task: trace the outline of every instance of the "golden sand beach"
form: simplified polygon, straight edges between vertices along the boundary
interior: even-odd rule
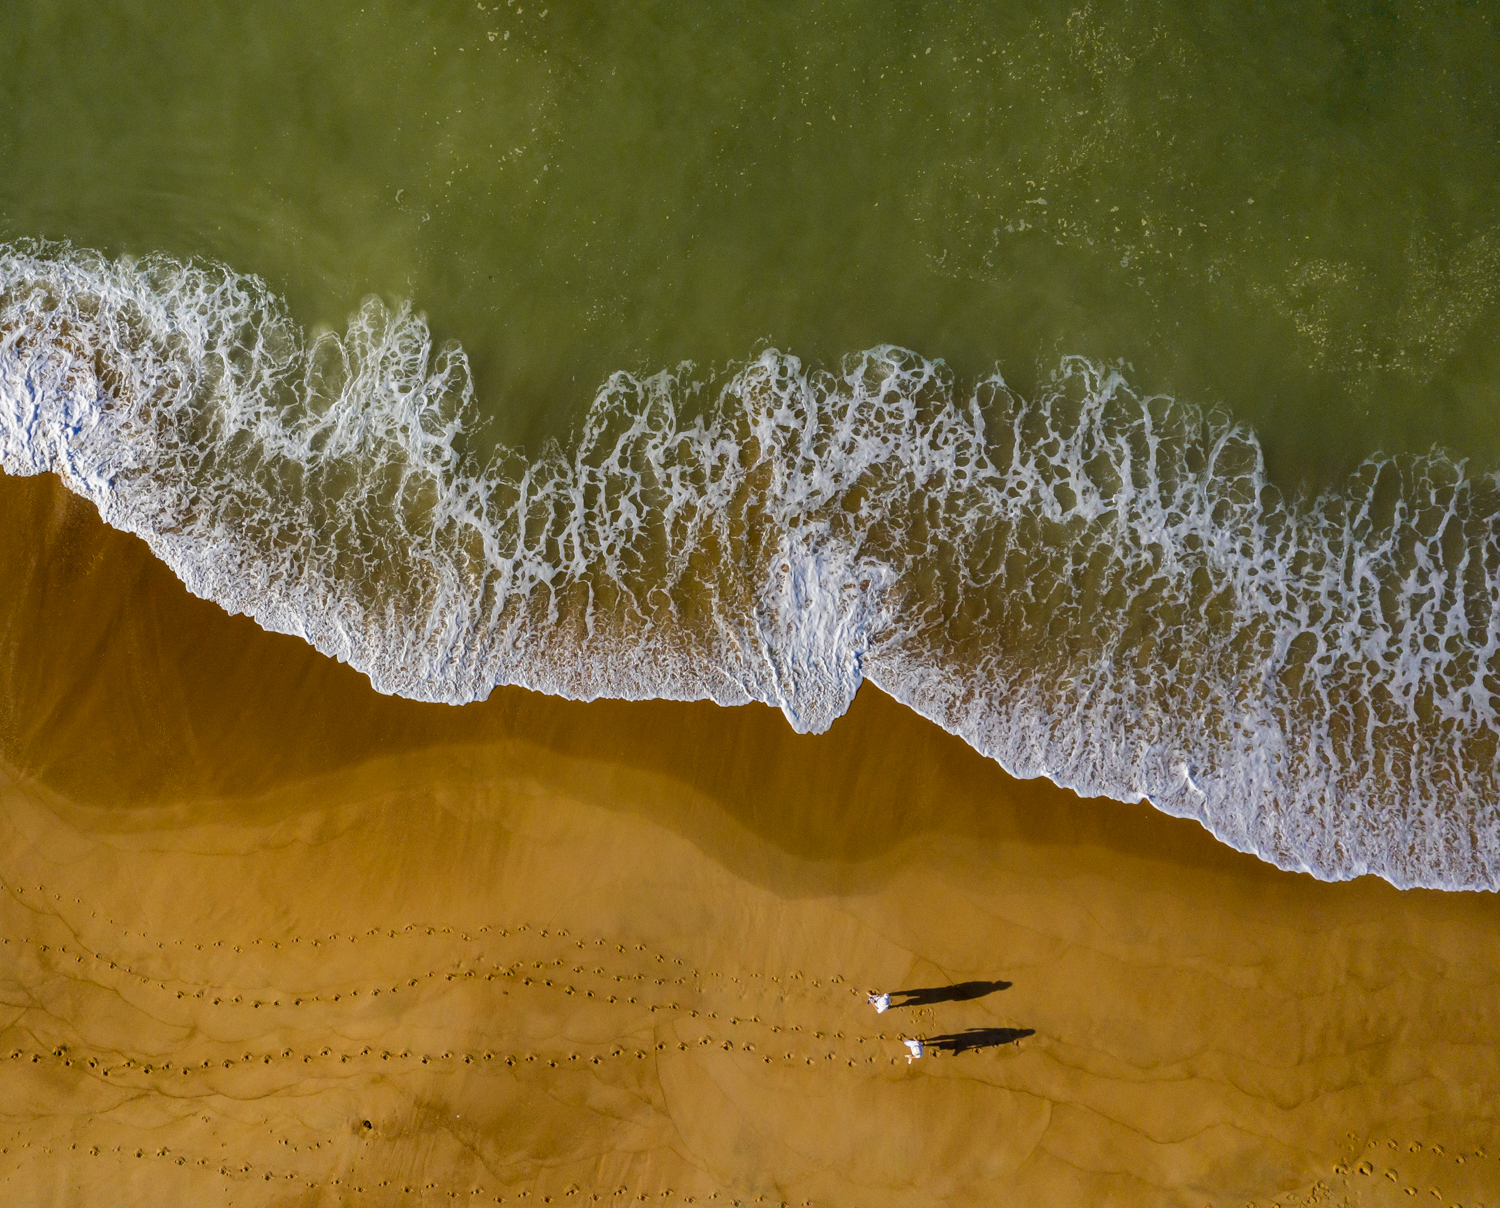
[[[798,1205],[807,1208],[948,1205],[1500,1205],[1500,903],[1491,895],[1397,891],[1381,881],[1323,884],[1225,849],[1194,823],[1009,777],[961,743],[868,688],[826,736],[798,737],[769,708],[566,702],[510,689],[462,710],[382,698],[355,672],[191,596],[138,540],[110,530],[53,479],[0,479],[0,1203],[20,1205]],[[930,991],[877,1015],[868,991]],[[910,1064],[900,1040],[942,1038]]]

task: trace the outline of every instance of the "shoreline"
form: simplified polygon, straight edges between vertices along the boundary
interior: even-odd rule
[[[1500,1182],[1500,902],[1491,894],[1397,889],[1373,877],[1335,884],[1276,869],[1146,805],[1080,799],[1045,782],[1017,782],[960,741],[869,687],[828,734],[799,737],[767,706],[562,701],[513,689],[462,710],[379,696],[351,669],[192,596],[135,539],[113,531],[53,481],[0,478],[0,745],[2,970],[10,1021],[0,1035],[0,1183],[17,1202],[315,1204],[604,1202],[811,1204],[812,1208],[973,1204],[1406,1204],[1408,1186],[1473,1208]],[[1005,988],[876,1016],[864,993],[973,982]],[[1020,1037],[906,1064],[901,1035],[963,1036]]]
[[[263,281],[222,266],[162,259],[139,265],[65,247],[50,254],[0,248],[11,328],[3,465],[18,475],[56,471],[113,526],[139,535],[193,592],[358,668],[381,690],[424,702],[473,703],[512,683],[573,700],[658,698],[777,705],[797,732],[826,731],[869,679],[1012,772],[1202,820],[1226,844],[1330,881],[1373,872],[1400,886],[1496,889],[1499,836],[1493,606],[1500,477],[1472,474],[1445,453],[1364,459],[1338,490],[1289,497],[1269,479],[1261,439],[1227,413],[1136,391],[1118,367],[1067,355],[1045,389],[1027,399],[994,374],[960,391],[943,364],[888,343],[865,348],[830,375],[768,346],[700,398],[693,376],[612,374],[598,389],[575,438],[531,459],[505,446],[468,447],[481,416],[463,349],[436,349],[421,317],[370,297],[342,335],[304,333]],[[246,362],[224,391],[199,389],[225,357]],[[90,374],[73,373],[75,345],[99,359]],[[347,369],[327,381],[311,367],[329,357]]]

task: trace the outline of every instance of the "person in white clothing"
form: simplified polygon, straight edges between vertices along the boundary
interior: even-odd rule
[[[876,994],[872,993],[868,995],[868,1002],[876,1008],[877,1013],[883,1013],[890,1008],[890,997],[888,993]]]
[[[915,1060],[924,1057],[924,1046],[920,1039],[909,1038],[902,1041],[909,1050],[908,1064]]]

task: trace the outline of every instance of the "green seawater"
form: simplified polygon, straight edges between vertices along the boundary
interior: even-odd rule
[[[696,0],[346,3],[5,0],[0,18],[0,241],[37,236],[121,254],[211,258],[263,277],[305,324],[340,329],[366,294],[408,300],[470,355],[489,429],[470,438],[529,444],[568,433],[612,369],[653,370],[691,359],[708,375],[769,344],[819,364],[888,341],[946,361],[965,380],[998,368],[1023,393],[1071,352],[1125,366],[1136,387],[1224,409],[1259,432],[1274,475],[1286,485],[1335,483],[1366,454],[1445,447],[1485,469],[1500,461],[1500,190],[1500,51],[1492,7],[1477,4],[1185,3],[703,3]]]
[[[1376,873],[1401,886],[1500,887],[1500,119],[1493,10],[1478,5],[1194,3],[700,3],[696,0],[158,4],[0,1],[0,469],[59,475],[112,525],[138,534],[191,590],[354,665],[381,691],[461,705],[507,683],[574,698],[762,700],[800,731],[826,730],[870,682],[1012,771],[1197,819],[1229,845],[1328,879]]]

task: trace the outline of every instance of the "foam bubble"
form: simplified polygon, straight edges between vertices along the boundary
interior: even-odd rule
[[[823,730],[846,709],[865,676],[1015,772],[1197,818],[1228,844],[1327,879],[1374,872],[1399,885],[1495,888],[1500,880],[1500,476],[1476,476],[1441,456],[1369,460],[1339,493],[1287,502],[1269,482],[1252,432],[1168,398],[1138,396],[1118,373],[1070,357],[1036,399],[1019,398],[995,375],[964,396],[940,363],[884,345],[850,357],[834,373],[768,349],[711,391],[685,367],[647,377],[617,373],[601,386],[575,439],[535,456],[465,451],[474,416],[473,384],[461,349],[435,348],[420,316],[369,299],[343,334],[307,337],[263,283],[222,267],[169,260],[114,261],[66,246],[0,247],[0,464],[10,473],[56,472],[115,526],[141,535],[193,591],[361,668],[381,691],[458,704],[512,683],[566,696],[768,701],[799,730]]]

